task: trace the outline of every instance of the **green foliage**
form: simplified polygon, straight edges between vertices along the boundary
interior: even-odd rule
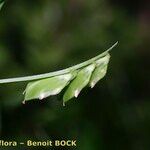
[[[28,84],[24,92],[25,96],[25,98],[23,102],[28,101],[34,99],[39,99],[41,100],[45,98],[50,96],[59,94],[66,86],[67,88],[63,97],[63,104],[68,101],[74,97],[76,97],[77,98],[83,88],[85,88],[88,84],[92,88],[94,87],[97,82],[103,78],[106,74],[109,61],[110,57],[109,52],[111,49],[117,45],[117,43],[116,42],[113,46],[103,53],[89,60],[82,63],[66,69],[54,72],[39,75],[23,77],[18,78],[4,79],[0,80],[0,83],[21,82],[19,81],[32,81],[32,82],[28,83]],[[1,0],[0,1],[0,9],[1,9],[5,1]],[[37,80],[35,81],[32,80]]]
[[[149,82],[150,71],[149,50],[150,42],[149,25],[149,10],[148,5],[149,1],[140,1],[140,4],[130,0],[119,1],[111,0],[76,0],[64,1],[38,0],[34,1],[30,0],[10,0],[5,2],[0,12],[0,78],[14,77],[20,75],[35,74],[41,72],[48,72],[80,62],[102,52],[113,40],[118,39],[120,44],[111,55],[112,59],[109,68],[109,77],[105,80],[101,81],[94,89],[86,88],[83,95],[79,95],[79,99],[70,101],[69,108],[60,106],[62,104],[61,97],[66,88],[61,92],[60,96],[52,96],[43,101],[37,100],[28,101],[29,105],[21,105],[20,101],[22,101],[23,97],[22,93],[27,82],[8,84],[0,84],[0,130],[1,136],[8,140],[15,140],[19,142],[26,141],[29,137],[33,140],[41,141],[48,139],[54,140],[57,139],[72,139],[77,140],[77,147],[67,149],[88,150],[108,150],[112,149],[119,150],[136,150],[140,149],[145,150],[149,150],[150,146],[149,142],[150,136],[149,131],[150,119],[150,98],[149,93],[150,89]],[[25,149],[25,147],[1,147],[0,150]],[[44,147],[38,148],[47,150],[56,148]],[[31,147],[30,149],[36,149]]]
[[[74,97],[76,97],[76,99],[83,88],[90,84],[91,88],[93,88],[98,81],[104,77],[107,71],[107,67],[110,59],[109,51],[116,46],[118,42],[116,42],[113,46],[103,53],[91,59],[79,64],[69,68],[62,70],[45,74],[38,75],[25,77],[6,79],[4,79],[0,80],[0,83],[6,83],[23,81],[32,81],[27,86],[24,93],[25,94],[25,98],[23,102],[28,101],[34,99],[39,99],[41,100],[45,98],[50,96],[59,94],[67,85],[68,87],[64,94],[63,99],[63,104]],[[31,80],[36,80],[35,82]]]
[[[109,61],[110,56],[108,52],[106,52],[105,55],[97,60],[90,62],[90,64],[87,63],[91,60],[86,61],[86,62],[85,66],[80,68],[80,66],[80,64],[76,66],[79,66],[79,68],[77,69],[73,67],[75,67],[74,65],[70,70],[69,68],[67,69],[69,73],[65,74],[64,74],[63,70],[58,72],[61,72],[61,74],[56,76],[44,79],[41,79],[37,81],[32,82],[28,84],[24,93],[25,93],[25,99],[23,102],[34,99],[39,99],[41,100],[49,96],[56,95],[60,93],[67,85],[68,87],[64,94],[63,99],[63,104],[68,101],[74,97],[76,97],[77,98],[82,89],[88,85],[89,83],[92,89],[96,83],[105,76],[106,72],[107,72],[107,68]]]

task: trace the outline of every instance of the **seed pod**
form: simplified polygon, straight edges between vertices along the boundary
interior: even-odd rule
[[[100,80],[105,76],[107,71],[108,65],[110,59],[110,55],[108,53],[105,57],[101,58],[100,59],[96,61],[96,68],[93,73],[90,80],[90,87],[93,88],[99,80]]]
[[[68,101],[69,100],[74,97],[78,97],[79,94],[84,87],[88,85],[89,81],[90,81],[91,75],[95,67],[95,64],[92,64],[88,66],[79,71],[76,78],[71,82],[63,97],[63,101],[64,103]]]
[[[63,89],[64,87],[68,85],[69,81],[73,79],[75,76],[75,74],[70,73],[68,74],[58,76],[45,79],[40,80],[38,81],[32,82],[28,84],[26,89],[25,92],[25,101],[33,99],[39,99],[41,100],[47,97],[52,95],[56,95],[60,93]]]

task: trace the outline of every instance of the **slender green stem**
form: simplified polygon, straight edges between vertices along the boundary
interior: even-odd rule
[[[110,51],[119,43],[117,42],[107,50],[101,54],[91,59],[77,65],[70,67],[69,68],[58,71],[48,73],[36,75],[23,77],[14,78],[2,79],[0,80],[0,84],[5,83],[20,82],[25,81],[29,81],[41,79],[55,76],[65,74],[71,72],[69,71],[73,71],[81,68],[88,65],[102,57],[103,57]]]
[[[2,3],[0,0],[0,11],[1,9],[4,4],[3,0]]]

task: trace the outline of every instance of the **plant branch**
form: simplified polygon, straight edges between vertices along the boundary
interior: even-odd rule
[[[117,42],[107,50],[101,54],[91,59],[77,65],[70,67],[69,68],[58,71],[48,73],[36,75],[23,77],[14,78],[2,79],[0,80],[0,84],[5,83],[19,82],[26,81],[38,80],[39,79],[47,78],[59,75],[65,74],[75,70],[77,70],[83,67],[88,65],[102,57],[103,57],[110,51],[119,43]]]

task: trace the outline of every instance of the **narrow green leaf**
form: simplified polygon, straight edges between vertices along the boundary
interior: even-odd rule
[[[95,64],[92,64],[88,66],[79,71],[76,78],[71,82],[63,97],[63,101],[64,103],[68,101],[69,100],[74,97],[78,97],[79,94],[84,87],[88,85],[89,81],[90,81],[91,75],[95,67]]]
[[[1,11],[3,4],[4,6],[4,2],[2,1],[0,1],[0,9]]]
[[[106,75],[109,61],[110,60],[110,56],[108,53],[105,57],[101,58],[100,59],[96,61],[96,67],[92,75],[90,82],[90,86],[92,89],[99,80],[100,80]]]
[[[28,100],[36,99],[40,99],[41,100],[47,97],[52,95],[56,95],[60,93],[63,89],[69,82],[71,80],[75,77],[75,74],[73,73],[69,73],[71,74],[67,74],[54,77],[40,80],[38,81],[32,82],[28,84],[26,89],[25,92],[25,100],[24,102]]]

